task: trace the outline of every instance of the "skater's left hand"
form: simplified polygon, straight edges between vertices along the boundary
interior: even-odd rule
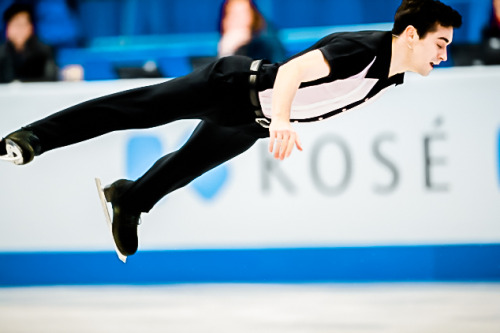
[[[292,127],[289,120],[273,119],[269,127],[270,135],[269,152],[273,153],[274,150],[274,158],[278,159],[283,160],[291,155],[294,146],[296,146],[299,151],[303,151],[298,135]]]

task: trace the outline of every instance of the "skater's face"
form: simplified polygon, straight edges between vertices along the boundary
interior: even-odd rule
[[[444,27],[438,24],[436,30],[428,32],[423,38],[419,38],[417,31],[409,31],[408,40],[409,53],[411,58],[412,70],[424,76],[426,76],[438,65],[443,61],[447,61],[447,46],[452,42],[453,36],[453,27]]]
[[[26,12],[20,12],[11,18],[7,25],[6,31],[6,35],[7,39],[13,43],[17,50],[22,50],[26,42],[31,36],[33,33],[33,26],[30,20],[30,15]]]

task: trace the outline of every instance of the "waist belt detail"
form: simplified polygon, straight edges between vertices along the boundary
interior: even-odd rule
[[[251,104],[255,107],[254,112],[256,116],[255,121],[261,126],[265,128],[269,128],[270,124],[270,120],[264,116],[259,102],[257,86],[257,77],[259,70],[262,66],[263,60],[256,60],[251,63],[250,69],[249,82],[250,89],[249,90]]]

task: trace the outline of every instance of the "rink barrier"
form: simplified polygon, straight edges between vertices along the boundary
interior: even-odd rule
[[[246,249],[141,251],[129,258],[127,265],[120,262],[114,252],[39,252],[0,253],[0,287],[40,285],[124,285],[147,284],[200,283],[335,283],[346,282],[359,283],[382,282],[500,282],[500,244],[475,245],[390,246],[370,247]]]

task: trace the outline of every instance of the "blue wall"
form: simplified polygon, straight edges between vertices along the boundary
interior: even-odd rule
[[[76,11],[71,10],[66,4],[65,0],[31,0],[36,3],[39,10],[38,20],[42,36],[50,42],[58,43],[51,34],[80,34],[83,39],[89,41],[96,37],[126,35],[168,34],[175,33],[196,33],[217,32],[219,13],[223,0],[167,0],[76,0]],[[255,0],[259,7],[266,17],[279,29],[388,22],[392,22],[395,11],[401,2],[400,0],[353,0],[349,1],[331,0]],[[442,0],[460,11],[464,17],[464,27],[457,32],[457,41],[478,42],[482,28],[488,20],[491,8],[491,0]],[[4,10],[14,0],[0,0],[0,12]],[[54,20],[65,27],[58,31],[52,27]]]
[[[85,36],[90,39],[96,37],[123,35],[181,33],[193,33],[216,32],[218,27],[219,10],[223,0],[204,1],[200,0],[171,0],[167,1],[155,0],[80,0],[81,21],[84,27]],[[393,20],[394,14],[401,1],[397,0],[352,0],[348,1],[332,0],[257,0],[256,2],[263,13],[279,29],[303,27],[343,25],[388,22]],[[457,40],[477,42],[481,28],[487,21],[490,13],[491,5],[491,0],[443,0],[448,4],[460,11],[464,17],[464,28],[458,31]]]
[[[66,253],[62,252],[44,253],[0,253],[0,286],[52,285],[71,284],[139,284],[237,282],[267,283],[342,282],[434,282],[438,281],[453,282],[500,282],[500,245],[417,246],[367,247],[323,248],[214,250],[143,251],[129,258],[127,264],[121,263],[113,252]]]

